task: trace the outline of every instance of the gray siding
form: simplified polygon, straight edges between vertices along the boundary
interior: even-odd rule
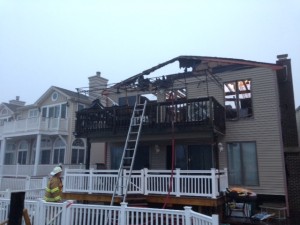
[[[258,158],[259,177],[260,185],[257,187],[247,187],[260,194],[276,194],[281,195],[285,194],[284,186],[285,182],[283,151],[280,124],[279,103],[277,93],[278,92],[276,76],[275,72],[269,69],[261,68],[257,68],[255,69],[240,71],[222,75],[223,82],[239,79],[251,79],[252,83],[252,100],[254,117],[237,121],[227,121],[226,126],[226,135],[223,142],[254,141],[256,142]],[[223,154],[220,164],[226,167],[227,163],[226,158]]]

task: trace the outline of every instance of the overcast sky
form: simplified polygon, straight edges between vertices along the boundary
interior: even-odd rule
[[[295,95],[295,106],[300,106],[300,0],[294,0],[168,0],[117,0],[0,0],[0,102],[6,102],[18,96],[28,104],[33,104],[49,87],[53,85],[75,91],[77,87],[88,87],[88,77],[94,75],[97,71],[101,71],[102,76],[109,79],[109,83],[116,83],[151,67],[180,55],[191,55],[233,58],[275,63],[277,54],[288,54],[292,61],[292,67]]]

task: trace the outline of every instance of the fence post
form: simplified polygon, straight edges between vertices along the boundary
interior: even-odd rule
[[[46,212],[45,205],[45,201],[41,199],[40,198],[37,202],[37,207],[36,209],[37,211],[35,215],[37,215],[37,218],[35,218],[35,221],[37,221],[37,224],[45,224],[46,222],[46,215],[45,210]]]
[[[175,181],[175,189],[176,197],[180,197],[180,168],[176,168]]]
[[[211,183],[212,187],[210,188],[212,188],[212,192],[211,195],[212,193],[212,198],[216,198],[217,193],[216,186],[217,188],[216,176],[216,172],[215,168],[211,168]]]
[[[120,217],[120,221],[119,225],[125,225],[126,219],[126,212],[127,204],[129,203],[123,202],[120,203],[121,205]]]
[[[31,181],[29,176],[26,176],[25,185],[25,190],[29,190],[30,188],[30,183]]]
[[[43,177],[42,182],[42,188],[46,188],[47,186],[48,181],[48,177]]]
[[[10,198],[11,194],[11,190],[10,189],[6,189],[5,198]]]
[[[192,207],[188,206],[185,206],[184,208],[185,212],[184,210],[185,219],[184,217],[185,221],[185,225],[191,225],[191,211]]]
[[[148,168],[144,168],[144,195],[148,195],[149,194],[148,189]]]
[[[71,216],[71,208],[70,206],[74,203],[73,200],[68,200],[64,202],[63,205],[61,216],[61,224],[70,224],[71,220],[70,222]]]
[[[217,214],[213,214],[212,217],[212,225],[219,225],[219,216]]]
[[[89,172],[88,188],[88,193],[91,194],[92,192],[92,186],[93,176],[94,170],[92,167]]]

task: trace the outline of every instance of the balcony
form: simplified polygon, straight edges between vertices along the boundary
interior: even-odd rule
[[[224,135],[225,131],[225,112],[224,107],[220,104],[212,97],[203,98],[163,102],[153,102],[151,101],[147,103],[146,109],[143,120],[143,127],[142,131],[143,135],[166,135],[172,133],[172,132],[177,133],[210,132],[218,132]],[[124,136],[127,134],[133,110],[133,106],[115,106],[111,107],[82,109],[84,110],[77,112],[76,131],[76,137],[92,137],[105,139],[113,137]]]
[[[3,126],[0,126],[0,136],[8,136],[12,135],[13,136],[17,135],[36,134],[42,132],[52,134],[63,133],[61,134],[67,133],[68,129],[68,120],[65,118],[53,118],[37,117],[33,117],[35,118],[30,118],[26,119],[10,121],[9,122],[5,122]]]

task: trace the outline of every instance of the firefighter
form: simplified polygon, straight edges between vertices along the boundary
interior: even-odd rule
[[[49,181],[45,190],[45,195],[44,200],[48,202],[59,202],[62,200],[61,195],[63,186],[61,178],[62,169],[60,166],[56,166],[50,174],[52,176]]]

